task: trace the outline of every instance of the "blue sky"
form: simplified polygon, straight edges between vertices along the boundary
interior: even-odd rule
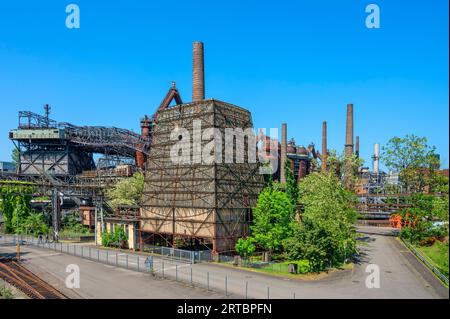
[[[123,127],[139,131],[139,119],[145,114],[152,114],[168,90],[171,81],[175,80],[185,102],[191,99],[192,42],[199,39],[205,43],[206,97],[219,99],[250,109],[256,127],[280,127],[282,121],[288,122],[288,135],[302,145],[313,141],[320,148],[322,120],[328,120],[329,148],[342,150],[344,145],[346,103],[353,103],[355,112],[355,134],[360,136],[362,156],[370,167],[373,143],[384,143],[391,137],[411,133],[428,138],[430,144],[435,145],[446,167],[449,160],[449,100],[448,1],[380,1],[283,1],[243,0],[212,1],[208,0],[184,1],[85,1],[72,1],[80,7],[81,29],[67,29],[65,25],[67,1],[3,1],[0,5],[0,160],[9,160],[13,145],[8,139],[8,131],[17,125],[18,110],[43,111],[43,104],[48,103],[52,106],[52,118],[81,125],[102,125]],[[365,28],[365,7],[370,3],[376,3],[381,9],[381,29]]]

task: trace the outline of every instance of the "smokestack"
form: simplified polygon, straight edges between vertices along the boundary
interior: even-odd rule
[[[356,136],[356,140],[355,144],[356,142],[355,150],[355,154],[359,159],[359,136]]]
[[[143,139],[148,139],[150,136],[150,129],[151,125],[150,120],[146,114],[140,123],[141,127],[141,135]],[[147,159],[144,153],[140,151],[136,151],[136,163],[139,168],[144,169],[145,167],[145,163]]]
[[[322,127],[322,150],[321,159],[322,167],[322,171],[326,171],[327,169],[327,123],[328,122],[324,121]]]
[[[280,182],[285,184],[286,180],[285,169],[285,164],[287,156],[286,154],[287,152],[287,125],[286,123],[282,123],[282,139],[281,146],[280,163]]]
[[[346,131],[345,148],[345,156],[347,157],[351,157],[353,153],[353,104],[348,104],[347,107]]]
[[[192,99],[193,102],[200,101],[205,99],[204,71],[204,51],[203,42],[193,42],[193,73],[192,78],[193,80]]]
[[[375,145],[374,143],[374,154],[372,158],[373,160],[373,173],[378,174],[379,172],[379,156],[380,146],[377,142]]]

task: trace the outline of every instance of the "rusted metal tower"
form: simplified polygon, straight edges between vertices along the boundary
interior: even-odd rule
[[[155,237],[163,238],[169,245],[173,245],[175,238],[180,237],[197,240],[199,244],[211,245],[212,250],[217,252],[233,250],[237,239],[247,234],[251,210],[256,204],[258,194],[264,185],[263,177],[259,172],[259,164],[248,162],[248,157],[244,157],[244,163],[236,163],[236,155],[241,151],[238,145],[231,146],[235,149],[232,163],[225,163],[226,142],[217,147],[218,140],[200,139],[200,144],[194,143],[198,136],[194,121],[200,121],[202,131],[214,130],[225,137],[225,128],[252,128],[251,114],[246,110],[228,103],[210,99],[176,106],[158,112],[157,117],[158,124],[154,128],[151,149],[146,168],[150,173],[146,175],[141,210],[141,230]],[[186,147],[188,157],[186,161],[173,162],[173,149],[177,144]],[[221,160],[206,164],[201,158],[208,149],[208,153],[213,149],[216,154],[221,153]],[[254,145],[249,137],[243,149],[245,150]],[[183,134],[175,133],[177,128],[185,130]],[[198,146],[202,151],[200,159],[196,151]]]
[[[250,111],[234,105],[213,99],[205,100],[204,87],[203,44],[195,41],[193,49],[193,102],[159,109],[154,117],[151,146],[146,165],[147,171],[141,206],[141,237],[150,242],[158,240],[176,247],[176,239],[180,238],[211,248],[213,252],[233,251],[237,239],[248,234],[248,224],[250,220],[252,207],[256,206],[257,197],[264,185],[263,175],[259,173],[259,164],[251,159],[248,152],[251,147],[256,148],[256,134],[247,134],[239,146],[237,135],[228,140],[226,130],[254,130]],[[213,160],[205,159],[213,153]],[[231,161],[229,155],[231,146]],[[243,160],[239,161],[241,154]]]

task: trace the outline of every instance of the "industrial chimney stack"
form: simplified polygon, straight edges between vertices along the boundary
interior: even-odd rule
[[[359,152],[360,154],[359,145],[359,136],[356,136],[356,142],[355,142],[356,144],[355,149],[355,153],[356,157],[360,158],[359,157]]]
[[[285,169],[285,164],[287,157],[287,125],[286,123],[282,123],[282,138],[281,145],[280,164],[280,182],[285,184],[286,180]]]
[[[375,145],[374,143],[374,154],[372,158],[373,160],[373,173],[378,174],[379,172],[379,163],[380,153],[379,155],[380,150],[380,146],[377,142]]]
[[[353,140],[353,104],[348,104],[347,107],[346,131],[345,148],[345,156],[347,157],[351,157],[353,153],[353,145],[354,147]]]
[[[193,42],[193,73],[192,77],[193,81],[192,96],[192,102],[200,101],[205,99],[205,94],[204,71],[204,51],[203,42]]]
[[[324,121],[322,127],[322,147],[321,162],[322,168],[321,166],[322,171],[326,171],[327,169],[327,123],[328,122]]]

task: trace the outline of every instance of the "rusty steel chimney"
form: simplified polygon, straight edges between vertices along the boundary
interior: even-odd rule
[[[359,136],[356,136],[355,149],[355,154],[359,159]]]
[[[148,139],[150,136],[150,130],[151,124],[150,120],[147,115],[145,115],[140,124],[141,128],[141,137],[144,139]],[[144,153],[140,151],[136,151],[136,163],[139,168],[144,169],[147,158],[145,154]]]
[[[282,138],[281,145],[280,164],[280,182],[285,184],[286,180],[285,169],[285,164],[287,156],[287,125],[286,123],[282,123]]]
[[[328,122],[324,121],[322,127],[322,148],[321,161],[322,165],[321,167],[322,171],[326,171],[327,169],[327,123]]]
[[[193,71],[192,78],[193,82],[192,95],[192,102],[200,101],[205,99],[205,94],[204,71],[204,49],[203,42],[193,42]]]
[[[345,148],[345,157],[351,157],[353,153],[353,146],[354,148],[353,139],[353,129],[354,131],[353,124],[353,104],[348,104],[347,107],[346,129]]]

